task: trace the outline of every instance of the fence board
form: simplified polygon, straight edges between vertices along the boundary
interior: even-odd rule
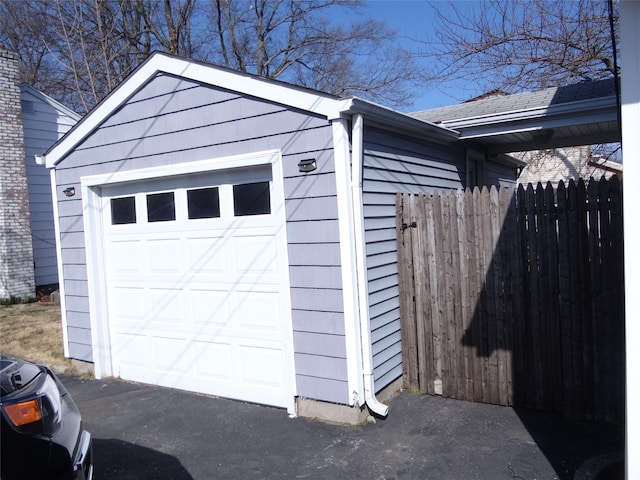
[[[424,311],[429,315],[426,324],[427,343],[431,345],[431,356],[427,359],[428,367],[427,392],[431,392],[436,393],[434,381],[441,378],[441,359],[442,353],[440,343],[440,336],[439,324],[434,323],[439,321],[437,294],[437,278],[436,245],[435,240],[436,236],[434,223],[433,204],[431,197],[425,197],[425,217],[427,221],[427,227],[424,233],[427,237],[425,242],[428,250],[427,259],[429,288],[426,292],[425,298],[428,303],[428,307]]]
[[[420,219],[424,219],[424,202],[420,201],[420,197],[410,197],[410,209],[411,213],[410,222],[410,231],[413,263],[415,308],[416,327],[417,347],[416,351],[419,359],[429,359],[431,358],[430,347],[428,347],[425,308],[427,305],[427,299],[429,294],[426,267],[426,259],[421,253],[425,248],[424,241],[425,237],[421,231],[424,227],[424,222]],[[429,367],[429,360],[425,362],[418,362],[418,388],[422,391],[428,391],[427,386],[427,371]]]
[[[562,363],[561,346],[561,332],[558,320],[559,314],[558,297],[559,299],[558,238],[557,224],[558,220],[555,192],[551,184],[547,184],[544,192],[545,202],[546,236],[543,240],[547,254],[548,276],[548,295],[545,307],[548,317],[549,340],[546,347],[550,350],[550,364],[548,368],[548,374],[551,378],[549,383],[551,396],[552,411],[562,411],[562,390],[563,386],[561,372],[558,366]]]
[[[415,296],[411,235],[405,235],[405,226],[409,224],[408,199],[400,194],[397,194],[396,201],[396,224],[398,252],[399,287],[400,295],[401,338],[403,365],[403,384],[412,391],[419,388],[417,375],[418,371],[417,340],[414,300]]]
[[[482,224],[481,193],[479,189],[475,187],[472,197],[474,241],[472,247],[474,263],[473,266],[473,274],[471,278],[475,285],[474,290],[474,298],[475,302],[474,317],[476,320],[472,322],[472,334],[471,345],[481,346],[483,339],[483,327],[482,322],[476,319],[482,318],[483,314],[484,297],[482,289],[482,284],[484,276],[483,261],[483,238],[480,232]],[[474,356],[474,400],[479,402],[486,401],[485,395],[486,375],[485,362],[481,347],[477,347],[477,352]]]
[[[622,224],[621,186],[615,177],[612,181],[560,184],[555,191],[550,184],[526,187],[442,192],[431,195],[397,195],[398,256],[405,387],[431,394],[440,392],[449,397],[505,405],[523,406],[562,413],[575,418],[620,421],[624,413],[624,348]]]
[[[573,351],[571,301],[571,290],[572,281],[570,273],[572,266],[570,260],[569,210],[568,197],[564,183],[560,181],[557,192],[558,218],[558,248],[559,274],[558,278],[559,286],[559,317],[561,338],[563,390],[563,407],[562,411],[567,417],[573,409],[571,392],[575,391],[575,387],[572,374],[573,370]]]
[[[475,288],[474,275],[475,271],[472,267],[475,263],[476,257],[474,240],[475,236],[473,209],[473,194],[472,190],[468,189],[464,191],[463,202],[463,209],[464,213],[463,218],[465,233],[464,244],[465,242],[465,263],[462,282],[464,286],[463,295],[463,299],[465,312],[464,325],[464,341],[469,342],[473,335],[472,322],[474,310],[473,308],[476,304],[478,296],[477,289]],[[466,381],[465,396],[465,400],[470,401],[474,401],[476,384],[475,378],[476,372],[473,352],[468,348],[464,348],[465,362],[465,377]]]

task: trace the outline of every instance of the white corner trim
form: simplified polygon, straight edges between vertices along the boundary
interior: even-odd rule
[[[52,196],[52,201],[54,224],[54,230],[56,246],[56,255],[57,263],[60,305],[62,329],[63,341],[63,352],[65,357],[69,359],[69,341],[67,329],[68,325],[67,321],[66,302],[64,280],[64,272],[62,258],[61,238],[60,227],[60,221],[58,211],[58,199],[56,179],[54,169],[49,170]]]
[[[108,309],[106,301],[106,292],[104,264],[104,240],[102,221],[102,210],[100,188],[82,184],[82,198],[86,261],[88,289],[89,311],[91,330],[92,352],[94,364],[94,374],[97,379],[113,375],[110,351],[110,341],[108,319]]]
[[[640,449],[640,409],[638,405],[640,401],[640,350],[637,345],[640,340],[640,298],[637,293],[640,286],[640,252],[634,246],[640,236],[640,226],[633,220],[637,215],[638,206],[640,206],[640,190],[633,187],[640,178],[640,165],[637,161],[640,155],[640,51],[637,47],[640,40],[640,3],[627,0],[620,2],[620,25],[622,61],[624,66],[624,74],[621,80],[622,147],[625,183],[632,188],[624,188],[623,195],[624,232],[625,252],[624,256],[625,274],[626,389],[626,479],[640,479],[640,457],[637,453]]]
[[[362,371],[362,361],[360,337],[359,302],[358,295],[356,258],[354,233],[353,202],[350,185],[350,152],[348,124],[346,119],[337,119],[332,121],[333,135],[333,145],[336,177],[340,249],[345,331],[348,392],[349,396],[349,405],[364,405],[365,401]]]
[[[331,118],[339,116],[339,101],[334,97],[250,75],[159,53],[155,53],[90,112],[57,144],[46,154],[46,166],[51,169],[68,153],[88,136],[113,112],[123,104],[132,96],[148,81],[159,73],[165,73],[259,98]]]

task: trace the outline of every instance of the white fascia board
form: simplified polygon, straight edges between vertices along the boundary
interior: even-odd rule
[[[509,111],[479,116],[443,121],[442,124],[451,129],[459,130],[467,128],[491,125],[504,124],[541,118],[558,117],[570,117],[574,118],[579,115],[581,116],[593,112],[593,117],[600,117],[603,113],[608,117],[612,111],[615,116],[616,100],[615,96],[608,96],[608,97],[572,102],[559,105],[554,105]]]
[[[344,116],[348,116],[356,113],[361,114],[376,125],[387,129],[416,134],[423,138],[427,136],[431,139],[449,142],[460,139],[458,131],[443,125],[438,125],[394,110],[356,97],[340,101],[340,113]]]
[[[612,109],[603,113],[602,111],[588,117],[583,117],[579,115],[569,115],[558,117],[540,116],[502,122],[482,124],[465,127],[457,127],[461,130],[460,137],[461,140],[465,140],[509,134],[531,132],[565,127],[607,122],[613,122],[617,121],[617,112]]]
[[[164,73],[207,84],[324,116],[330,119],[339,116],[339,100],[335,97],[251,75],[164,54],[155,53],[137,69],[88,114],[84,118],[81,122],[48,151],[46,155],[46,166],[51,169],[69,152],[89,135],[113,112],[130,98],[149,80],[158,73]]]

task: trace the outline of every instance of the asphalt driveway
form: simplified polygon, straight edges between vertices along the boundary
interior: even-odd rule
[[[575,473],[587,460],[603,455],[620,455],[624,447],[624,430],[610,426],[568,421],[556,416],[501,407],[402,393],[391,402],[389,418],[361,427],[330,425],[301,418],[290,419],[284,410],[112,379],[90,380],[61,374],[62,380],[80,408],[86,428],[94,437],[95,479],[145,479],[162,480],[259,478],[430,479],[573,479]],[[582,466],[581,473],[596,468]]]

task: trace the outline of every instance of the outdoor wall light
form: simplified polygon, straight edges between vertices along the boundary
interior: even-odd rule
[[[312,159],[305,159],[301,160],[298,164],[299,171],[302,172],[306,173],[311,172],[317,169],[317,163],[315,159],[311,158]]]
[[[65,189],[64,188],[63,192],[67,197],[71,197],[75,195],[75,188],[73,187],[69,187]]]

